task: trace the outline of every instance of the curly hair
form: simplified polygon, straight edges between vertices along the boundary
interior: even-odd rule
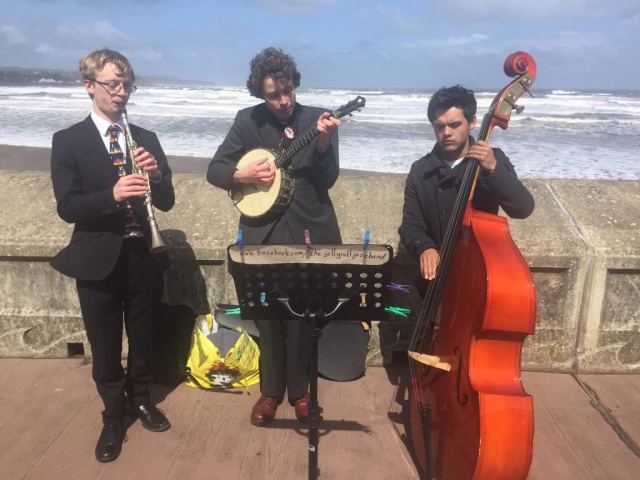
[[[280,49],[269,47],[253,57],[250,63],[251,72],[247,81],[247,87],[251,95],[264,100],[263,84],[266,77],[271,77],[275,80],[285,79],[286,80],[292,80],[295,88],[299,87],[301,76],[297,69],[295,61],[291,56],[286,54]]]
[[[470,122],[476,114],[477,104],[473,91],[465,88],[458,84],[451,87],[443,87],[436,91],[431,98],[428,105],[428,119],[432,124],[435,119],[436,110],[443,109],[447,110],[452,107],[462,108],[465,119]]]

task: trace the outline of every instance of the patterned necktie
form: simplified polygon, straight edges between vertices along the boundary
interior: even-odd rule
[[[109,151],[113,164],[116,168],[119,177],[126,175],[126,169],[125,171],[126,162],[123,151],[118,142],[119,127],[115,124],[110,126],[108,131],[110,138],[110,146]],[[143,232],[141,230],[129,201],[127,199],[126,204],[125,233],[124,238],[143,236]]]

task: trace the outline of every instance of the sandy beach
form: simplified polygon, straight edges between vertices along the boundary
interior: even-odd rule
[[[50,170],[51,148],[15,146],[11,145],[0,145],[0,170],[35,171],[46,171]],[[210,158],[183,156],[174,156],[168,155],[167,158],[172,171],[176,173],[197,174],[205,174]],[[349,169],[341,169],[340,175],[344,176],[355,177],[390,176],[405,176],[405,174],[395,173],[386,173]]]

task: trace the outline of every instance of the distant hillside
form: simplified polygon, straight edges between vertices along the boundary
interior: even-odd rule
[[[82,83],[82,79],[79,72],[72,72],[60,70],[44,69],[31,69],[16,67],[0,67],[0,85],[7,85],[14,86],[44,84],[67,85],[77,85]],[[136,84],[140,86],[165,85],[214,85],[214,82],[207,82],[184,80],[176,77],[162,76],[146,76],[144,77],[136,75]]]
[[[0,85],[30,85],[47,83],[59,85],[76,85],[81,83],[81,77],[79,72],[70,72],[61,70],[39,69],[27,69],[16,67],[0,67]]]

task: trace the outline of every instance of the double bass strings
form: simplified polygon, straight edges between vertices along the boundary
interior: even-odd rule
[[[441,249],[441,262],[437,270],[435,279],[430,282],[417,321],[416,327],[412,336],[410,350],[417,352],[424,352],[425,342],[431,342],[432,337],[426,336],[430,329],[430,324],[434,322],[438,306],[437,298],[448,266],[448,260],[454,243],[456,227],[460,224],[464,213],[465,198],[469,192],[475,176],[474,171],[478,161],[472,160],[468,165],[462,181],[460,194],[455,198],[454,211],[446,230]],[[416,398],[419,398],[418,391],[422,390],[422,377],[416,375],[416,360],[410,359],[409,364],[416,392]],[[429,347],[433,345],[425,345]]]
[[[469,197],[475,184],[480,165],[476,159],[470,159],[461,183],[461,188],[454,204],[452,216],[447,226],[441,249],[441,262],[437,270],[435,279],[430,282],[422,305],[410,343],[409,351],[422,352],[429,329],[431,323],[435,323],[435,314],[439,305],[438,296],[445,279],[451,257],[451,252],[455,244]],[[409,367],[416,400],[420,398],[419,392],[422,388],[422,376],[417,376],[417,360],[409,358]],[[485,115],[477,139],[487,141],[490,135],[490,122],[496,107],[492,106]],[[427,346],[432,348],[433,335],[427,339],[431,343]],[[418,401],[418,405],[421,410],[422,406]]]

